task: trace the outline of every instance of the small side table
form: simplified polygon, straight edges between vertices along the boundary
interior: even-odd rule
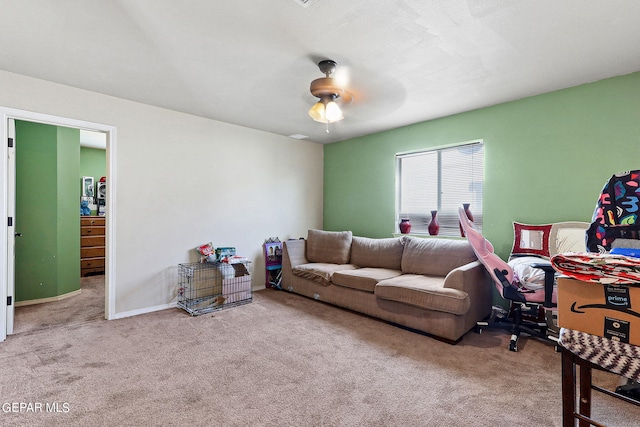
[[[635,405],[640,406],[640,402],[625,396],[592,384],[592,368],[618,374],[635,381],[640,381],[640,347],[615,341],[578,331],[561,328],[559,342],[562,355],[562,403],[563,427],[575,427],[575,420],[579,421],[579,427],[586,427],[590,425],[605,426],[591,419],[591,407],[592,389]],[[576,367],[579,367],[580,385],[578,391],[576,385]]]

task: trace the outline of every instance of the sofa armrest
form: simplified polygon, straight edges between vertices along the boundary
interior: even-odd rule
[[[283,242],[282,274],[282,283],[281,285],[283,289],[288,289],[288,287],[292,285],[292,279],[293,275],[292,270],[296,266],[309,263],[306,257],[306,240],[302,239],[296,240],[288,240]]]
[[[469,296],[471,304],[470,312],[475,310],[475,315],[477,319],[482,319],[490,314],[492,301],[492,280],[485,268],[478,260],[459,267],[453,270],[445,277],[444,288],[451,288],[466,292]]]

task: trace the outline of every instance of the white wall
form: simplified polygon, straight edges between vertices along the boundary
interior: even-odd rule
[[[277,236],[283,239],[303,237],[309,228],[322,228],[323,147],[319,144],[311,143],[137,103],[6,72],[0,70],[0,106],[110,125],[117,128],[116,172],[115,275],[115,317],[175,303],[177,283],[177,264],[196,260],[194,247],[210,241],[216,246],[235,246],[239,253],[254,261],[253,288],[264,287],[262,244],[265,238]]]

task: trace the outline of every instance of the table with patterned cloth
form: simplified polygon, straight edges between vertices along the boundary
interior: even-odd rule
[[[589,334],[575,330],[561,328],[558,342],[562,352],[562,389],[563,411],[563,427],[574,426],[575,419],[581,420],[579,426],[596,425],[601,425],[591,419],[591,388],[606,394],[640,406],[639,401],[592,384],[591,370],[594,368],[618,374],[632,381],[640,382],[640,346],[632,345]],[[580,366],[580,381],[579,394],[576,394],[576,366]],[[576,401],[579,397],[579,405],[578,412],[576,412]]]

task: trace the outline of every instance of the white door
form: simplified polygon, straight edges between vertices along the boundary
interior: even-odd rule
[[[15,263],[15,254],[14,250],[15,246],[16,229],[15,206],[15,123],[13,119],[8,119],[7,127],[8,143],[7,168],[7,209],[10,220],[7,232],[7,301],[6,324],[6,335],[13,334],[14,320],[15,292],[15,277],[14,273]]]

